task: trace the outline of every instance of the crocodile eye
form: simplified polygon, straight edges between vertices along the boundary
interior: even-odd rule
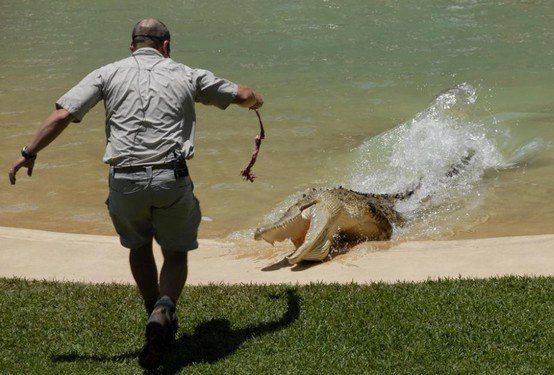
[[[302,197],[305,198],[306,196],[306,194],[303,194]]]

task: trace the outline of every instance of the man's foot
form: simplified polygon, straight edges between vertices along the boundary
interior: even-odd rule
[[[179,325],[178,324],[178,319],[176,314],[173,314],[173,316],[168,327],[168,330],[166,338],[166,345],[169,349],[170,348],[174,347],[176,343],[176,336],[178,329]]]
[[[153,311],[155,307],[158,300],[158,298],[153,298],[144,301],[144,305],[146,312],[148,318],[149,318]]]
[[[172,301],[167,297],[162,297],[157,303],[147,322],[145,333],[145,343],[138,357],[139,364],[144,368],[149,370],[153,370],[160,366],[163,360],[163,356],[166,350],[175,340],[177,321],[175,313],[175,307]]]

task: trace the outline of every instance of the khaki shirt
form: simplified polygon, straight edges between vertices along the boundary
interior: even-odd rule
[[[234,100],[238,88],[235,83],[216,77],[210,71],[191,68],[164,57],[154,48],[141,48],[133,53],[130,57],[102,67],[92,72],[56,102],[56,107],[68,110],[74,118],[74,122],[80,122],[85,114],[103,98],[105,106],[107,146],[103,160],[108,164],[118,167],[132,165],[151,165],[169,162],[175,158],[175,151],[180,151],[187,159],[194,155],[194,137],[196,120],[194,103],[198,102],[224,109]]]

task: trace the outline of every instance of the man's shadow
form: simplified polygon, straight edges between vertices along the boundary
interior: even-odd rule
[[[167,353],[163,366],[163,373],[172,374],[178,373],[181,369],[195,363],[214,363],[231,355],[247,340],[286,328],[299,318],[300,310],[300,300],[294,289],[286,289],[287,309],[283,316],[275,321],[248,326],[235,330],[231,329],[231,323],[226,319],[212,319],[197,325],[192,335],[183,334],[177,341],[175,347]],[[93,361],[118,361],[138,356],[138,351],[110,356],[68,354],[51,356],[52,362]],[[275,295],[271,299],[277,299],[280,297]]]
[[[164,362],[164,373],[174,374],[179,372],[182,368],[194,363],[214,363],[231,355],[247,340],[280,330],[285,328],[298,319],[300,312],[300,299],[293,289],[286,289],[287,309],[283,316],[276,321],[247,326],[236,330],[232,330],[228,319],[213,319],[197,325],[192,335],[184,335],[179,338],[175,349],[169,353]],[[280,297],[272,296],[273,300]]]

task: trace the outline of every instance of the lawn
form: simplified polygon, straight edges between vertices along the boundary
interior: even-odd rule
[[[352,374],[371,373],[394,374],[452,373],[461,374],[554,374],[554,278],[507,277],[488,280],[448,280],[414,283],[357,285],[317,284],[306,286],[221,286],[187,287],[179,306],[181,322],[177,348],[169,354],[163,373],[212,374]],[[130,286],[47,282],[30,282],[18,279],[0,279],[0,373],[59,374],[142,373],[135,358],[142,343],[142,330],[146,318],[135,288]]]

